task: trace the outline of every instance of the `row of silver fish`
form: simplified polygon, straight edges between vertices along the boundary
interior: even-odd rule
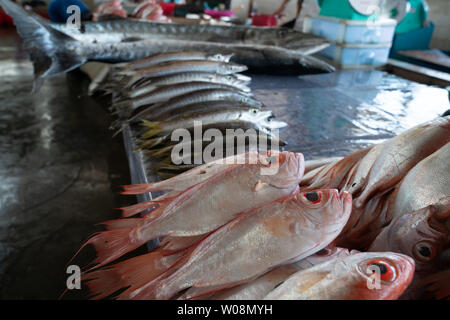
[[[118,118],[112,125],[113,129],[120,129],[127,125],[131,125],[137,138],[138,148],[144,150],[147,160],[152,163],[148,167],[152,172],[166,176],[189,169],[201,163],[195,161],[211,143],[211,139],[204,139],[203,134],[211,129],[220,131],[223,135],[214,138],[214,144],[222,149],[222,156],[259,150],[261,146],[266,149],[278,148],[285,145],[273,131],[286,127],[285,122],[275,120],[272,111],[266,109],[261,102],[253,97],[249,85],[251,78],[238,73],[247,70],[246,66],[229,62],[230,56],[219,54],[211,55],[199,52],[169,52],[150,56],[140,60],[113,66],[104,66],[109,69],[106,73],[101,71],[94,78],[93,93],[100,92],[111,94],[113,102],[110,109]],[[177,143],[171,140],[172,134],[176,129],[185,129],[194,136],[196,122],[201,124],[201,137]],[[191,151],[179,156],[171,151],[176,147]],[[214,149],[213,158],[219,158],[220,154],[216,154]]]

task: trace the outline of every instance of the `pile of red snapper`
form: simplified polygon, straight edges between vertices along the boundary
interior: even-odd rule
[[[123,195],[162,191],[168,192],[153,200],[122,208],[124,219],[103,222],[107,230],[96,234],[85,243],[94,246],[98,254],[93,266],[82,278],[95,300],[113,296],[118,299],[381,299],[420,298],[434,292],[436,298],[447,298],[450,291],[449,266],[442,257],[450,244],[450,117],[437,119],[413,128],[383,143],[357,152],[339,160],[306,163],[301,153],[270,151],[266,154],[250,152],[203,165],[164,181],[140,185],[124,186]],[[156,238],[161,239],[159,247],[149,253],[113,264],[114,260]],[[139,218],[131,217],[149,209],[153,209]]]

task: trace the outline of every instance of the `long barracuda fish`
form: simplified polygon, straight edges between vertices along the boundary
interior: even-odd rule
[[[45,78],[73,70],[88,61],[120,62],[131,61],[146,57],[155,53],[177,51],[201,51],[209,53],[233,54],[233,61],[253,68],[267,70],[267,67],[280,68],[287,68],[300,73],[323,72],[329,72],[334,71],[334,67],[318,59],[305,55],[314,51],[295,48],[295,40],[287,41],[284,47],[278,46],[275,40],[270,40],[276,30],[266,30],[267,32],[250,29],[255,34],[254,38],[261,40],[256,42],[246,41],[238,41],[239,35],[235,36],[230,43],[207,41],[199,30],[189,33],[193,35],[189,38],[183,28],[191,30],[184,25],[172,25],[179,30],[173,34],[178,34],[177,38],[171,38],[162,33],[165,36],[156,36],[154,32],[152,37],[137,41],[132,41],[134,37],[127,37],[120,42],[108,41],[92,41],[71,35],[58,30],[50,23],[37,15],[27,12],[16,4],[8,0],[0,0],[0,4],[6,12],[13,18],[19,33],[24,40],[24,47],[29,53],[34,65],[35,79],[34,92],[38,89]],[[133,25],[137,21],[129,22],[104,22],[116,26],[113,31],[117,29],[121,23]],[[136,28],[138,34],[144,35],[147,31]],[[91,27],[85,27],[85,31],[96,28],[94,23]],[[217,34],[212,35],[211,38],[218,38]],[[222,36],[227,34],[223,29],[218,29],[223,31]],[[326,44],[320,43],[322,49]],[[229,35],[224,38],[230,39]],[[169,25],[164,26],[169,29]]]
[[[120,42],[134,40],[143,40],[147,38],[154,38],[180,40],[188,40],[227,43],[270,45],[277,46],[300,51],[305,54],[310,54],[319,51],[329,45],[327,40],[310,34],[306,34],[292,29],[267,27],[237,26],[209,25],[151,22],[146,20],[128,19],[93,22],[83,22],[80,29],[74,28],[66,24],[60,24],[50,23],[51,27],[81,41],[100,42]]]

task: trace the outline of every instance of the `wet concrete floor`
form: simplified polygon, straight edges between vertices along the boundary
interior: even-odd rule
[[[26,54],[20,49],[21,41],[14,31],[6,32],[2,30],[0,36],[0,239],[0,299],[56,299],[64,291],[67,277],[66,264],[87,237],[100,228],[94,224],[119,216],[118,212],[112,209],[133,202],[117,195],[115,188],[119,185],[130,183],[128,168],[121,136],[112,139],[112,133],[108,128],[111,120],[107,112],[95,101],[85,95],[87,82],[83,75],[77,72],[48,80],[37,94],[32,95],[32,66]],[[82,265],[87,265],[92,257],[80,257],[73,262]],[[84,296],[72,291],[66,297],[71,298]]]

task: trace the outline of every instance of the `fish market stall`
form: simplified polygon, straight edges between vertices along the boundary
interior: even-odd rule
[[[295,76],[251,75],[252,81],[250,86],[256,97],[265,104],[270,105],[277,119],[288,123],[288,128],[281,130],[280,137],[288,143],[285,149],[303,153],[306,160],[318,160],[326,158],[343,157],[374,144],[380,143],[401,133],[411,127],[436,118],[443,114],[450,106],[447,90],[416,83],[379,70],[341,70],[331,74],[321,75]],[[149,169],[151,162],[146,162],[141,151],[135,151],[133,132],[128,127],[124,132],[125,147],[130,165],[131,183],[136,184],[161,180],[161,177],[151,173]],[[151,250],[158,242],[151,242],[148,245]],[[428,108],[422,108],[425,102]],[[138,201],[144,201],[149,199],[138,199]]]
[[[84,22],[79,30],[46,21],[8,0],[0,0],[0,4],[14,19],[34,68],[34,94],[43,88],[49,92],[46,82],[67,72],[68,89],[72,75],[79,76],[83,92],[72,95],[97,103],[107,117],[111,140],[123,142],[132,184],[114,183],[110,186],[120,193],[120,215],[100,223],[102,230],[91,235],[69,261],[79,274],[68,278],[63,296],[78,286],[86,290],[86,297],[92,299],[157,300],[352,300],[441,299],[450,297],[449,267],[450,235],[450,123],[448,90],[412,82],[380,70],[337,70],[326,62],[311,55],[328,46],[329,41],[291,29],[235,26],[173,24],[133,19],[102,20],[102,16],[111,9],[126,17],[120,3],[112,2],[100,8],[94,22]],[[88,266],[75,263],[87,249],[96,251]],[[52,132],[41,130],[42,140]],[[43,107],[51,105],[50,98]],[[52,119],[46,112],[43,118]]]

